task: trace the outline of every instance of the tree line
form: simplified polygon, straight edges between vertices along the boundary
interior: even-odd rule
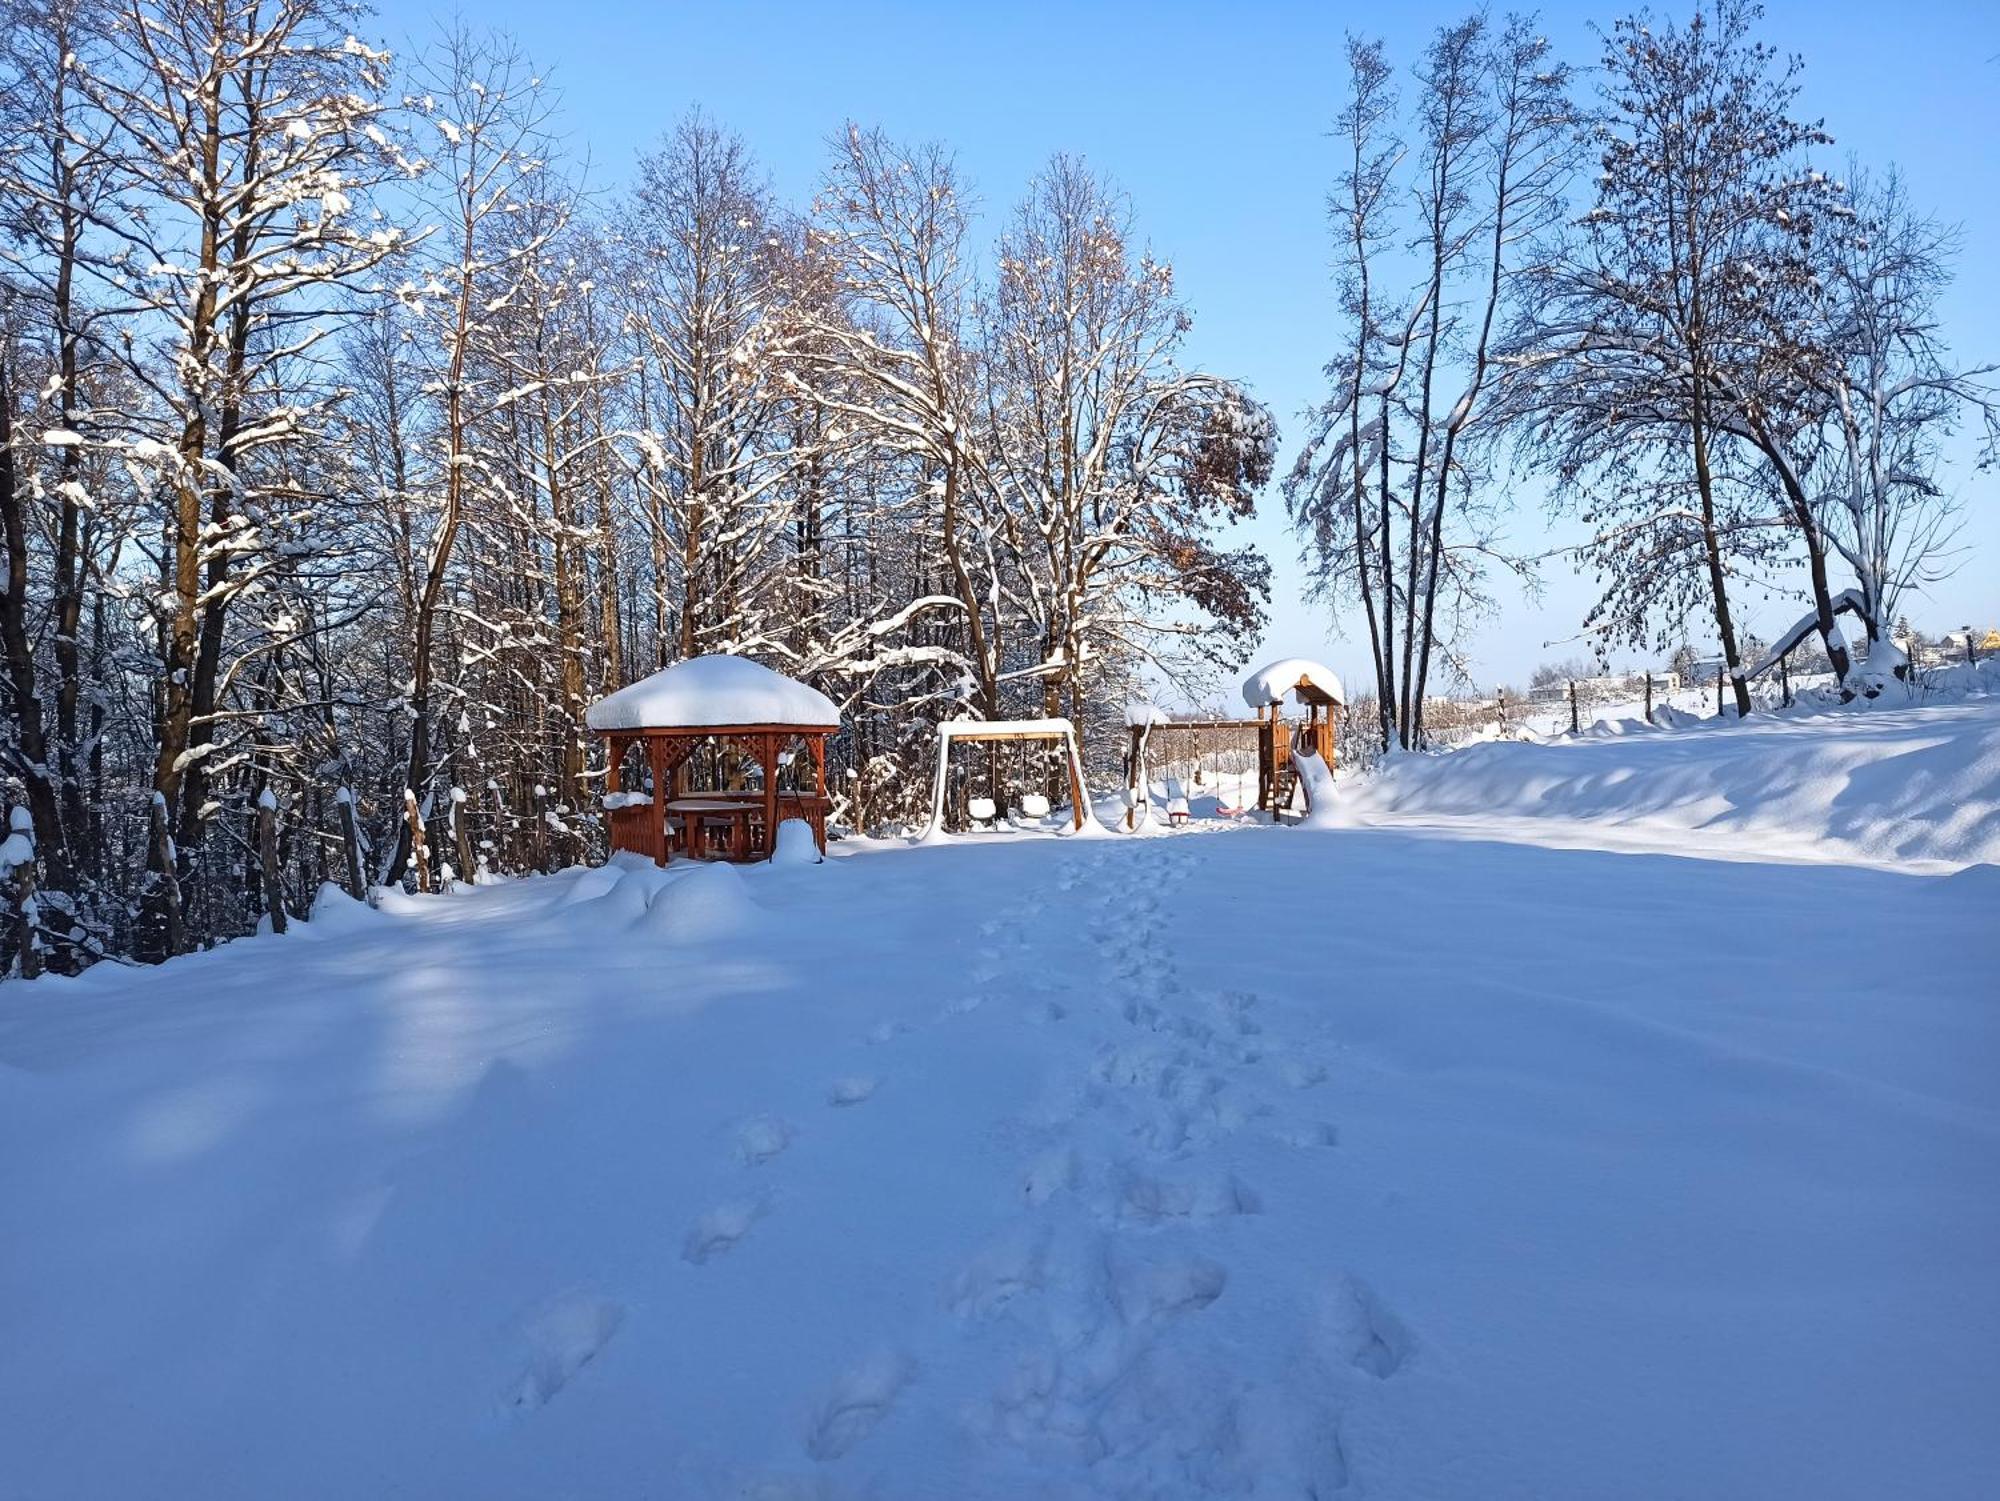
[[[1182,366],[1191,317],[1117,187],[1074,158],[1053,158],[983,244],[952,153],[851,124],[837,133],[810,203],[779,204],[743,141],[698,113],[674,125],[617,196],[595,199],[556,135],[552,94],[507,39],[454,27],[403,59],[356,40],[361,13],[337,0],[31,0],[10,7],[0,119],[0,515],[6,538],[4,779],[33,856],[9,844],[18,900],[7,960],[73,970],[101,956],[167,957],[304,911],[322,881],[365,886],[546,868],[594,849],[601,777],[582,720],[588,701],[634,677],[698,652],[746,652],[833,694],[847,719],[831,772],[850,823],[894,822],[921,801],[930,728],[941,717],[1100,713],[1142,669],[1185,674],[1258,634],[1269,587],[1264,559],[1226,536],[1271,474],[1277,427],[1239,383]]]
[[[1827,160],[1834,140],[1822,123],[1796,118],[1801,65],[1756,35],[1762,12],[1747,0],[1710,0],[1684,20],[1637,14],[1605,29],[1592,89],[1584,90],[1529,18],[1495,24],[1482,13],[1440,28],[1403,82],[1378,41],[1350,41],[1347,92],[1334,126],[1341,164],[1330,199],[1343,337],[1284,491],[1314,589],[1332,604],[1360,606],[1371,651],[1379,734],[1385,745],[1419,746],[1434,663],[1452,677],[1469,634],[1491,616],[1496,571],[1532,579],[1538,562],[1506,544],[1510,491],[1528,478],[1547,481],[1554,514],[1581,521],[1587,540],[1553,561],[1594,571],[1601,592],[1584,626],[1601,657],[1622,645],[1663,651],[1694,628],[1719,642],[1738,715],[1751,712],[1750,681],[1808,641],[1848,694],[1873,692],[1899,668],[1890,627],[1903,594],[1948,570],[1959,501],[1945,478],[1945,444],[1963,423],[1990,460],[1996,434],[1992,367],[1955,364],[1937,318],[1958,245],[1954,231],[1920,209],[1895,171]],[[1760,657],[1747,651],[1736,604],[1748,588],[1787,589],[1798,577],[1806,613]],[[1840,615],[1857,624],[1863,650],[1849,648]]]

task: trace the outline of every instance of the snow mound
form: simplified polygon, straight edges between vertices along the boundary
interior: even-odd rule
[[[652,727],[707,727],[765,724],[804,727],[838,728],[840,712],[831,700],[817,690],[743,657],[709,654],[677,663],[614,693],[592,705],[585,718],[593,730],[634,730]]]
[[[608,863],[602,866],[580,869],[570,874],[567,889],[558,900],[558,906],[570,906],[599,899],[607,895],[627,878],[627,871],[616,864]]]
[[[677,944],[712,942],[739,936],[757,925],[758,910],[745,888],[743,878],[734,866],[720,863],[696,863],[656,894],[639,925],[646,934]]]
[[[303,935],[324,938],[338,937],[365,930],[378,921],[378,914],[365,903],[357,900],[336,883],[329,881],[321,884],[311,905],[308,921],[296,930]]]
[[[1944,887],[1953,894],[1984,905],[1989,912],[2000,913],[2000,863],[1980,862],[1969,866],[1945,879]]]
[[[1337,827],[1340,821],[1336,810],[1334,777],[1331,770],[1317,754],[1295,752],[1291,760],[1306,796],[1307,812],[1299,826],[1309,828]]]
[[[771,863],[783,866],[821,863],[823,857],[818,848],[811,826],[801,819],[787,819],[780,823]]]
[[[1987,696],[1955,703],[1897,704],[1863,700],[1833,709],[1807,709],[1743,721],[1692,720],[1663,708],[1660,717],[1682,727],[1646,730],[1642,723],[1539,744],[1485,741],[1442,753],[1390,757],[1374,775],[1349,786],[1342,799],[1347,823],[1448,822],[1493,837],[1563,837],[1596,844],[1606,838],[1704,854],[1938,866],[2000,861],[2000,699]]]

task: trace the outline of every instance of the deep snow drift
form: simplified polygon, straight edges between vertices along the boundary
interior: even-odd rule
[[[1603,809],[1645,808],[1657,854],[1535,844],[1534,793],[1504,804],[1506,843],[1432,808],[1404,828],[1386,791],[1361,826],[1323,832],[1214,824],[1152,838],[995,836],[915,849],[837,845],[826,864],[755,869],[618,866],[363,909],[333,894],[311,925],[141,974],[110,970],[0,992],[0,1497],[966,1497],[1985,1497],[2000,1466],[2000,1195],[1995,867],[1913,874],[1892,843],[1790,836],[1775,814],[1675,836],[1690,790],[1648,804],[1651,771],[1634,761]],[[1992,724],[1918,711],[1799,726],[1793,754],[1853,781],[1886,759],[1982,767]],[[1562,795],[1564,843],[1588,838],[1582,745],[1487,748],[1440,759],[1478,770],[1490,748]],[[1658,735],[1655,770],[1740,789],[1749,728]],[[1789,753],[1763,783],[1805,810],[1803,799]],[[1972,834],[1923,833],[1917,853],[1984,848]],[[1754,859],[1765,833],[1821,863]]]
[[[1339,800],[1344,818],[1357,823],[1429,824],[1479,835],[1638,848],[1680,849],[1694,835],[1701,853],[1718,857],[1830,859],[1941,869],[1976,862],[2000,862],[2000,692],[1933,704],[1871,703],[1759,715],[1744,723],[1672,713],[1676,728],[1658,728],[1636,718],[1601,718],[1577,737],[1535,742],[1486,741],[1436,756],[1400,756],[1374,776],[1348,781]]]

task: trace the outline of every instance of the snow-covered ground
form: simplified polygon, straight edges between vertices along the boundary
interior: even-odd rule
[[[1614,847],[1674,849],[1696,836],[1703,856],[1853,861],[1938,870],[2000,859],[2000,696],[1928,705],[1809,707],[1743,721],[1685,717],[1676,729],[1655,728],[1634,717],[1600,718],[1579,735],[1539,743],[1489,740],[1442,755],[1399,757],[1381,773],[1343,787],[1342,814],[1358,824],[1426,825],[1465,833]]]
[[[1472,748],[1340,787],[1341,829],[1275,829],[1204,820],[1162,838],[986,836],[919,848],[842,843],[824,866],[587,870],[366,910],[334,899],[316,923],[143,973],[110,969],[0,991],[0,1497],[952,1497],[1985,1498],[2000,1471],[2000,1072],[2000,869],[1993,865],[2000,701]]]

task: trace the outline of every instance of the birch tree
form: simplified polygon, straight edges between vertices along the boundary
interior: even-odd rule
[[[137,353],[155,334],[167,343],[164,364],[135,359],[132,370],[153,399],[153,411],[128,415],[142,433],[133,453],[152,469],[168,501],[162,568],[160,700],[152,789],[162,813],[149,853],[147,945],[150,954],[175,953],[184,945],[166,888],[192,873],[213,806],[207,794],[230,610],[276,566],[310,502],[283,475],[282,452],[324,415],[290,372],[330,332],[329,299],[371,273],[397,247],[398,232],[366,217],[359,202],[391,167],[379,125],[387,59],[352,38],[348,8],[331,0],[134,0],[105,23],[106,66],[79,85],[118,131],[106,148],[115,158],[121,204],[92,221],[119,249],[93,266],[138,307],[124,347]]]
[[[545,194],[550,148],[545,132],[549,109],[538,78],[506,39],[476,36],[462,28],[445,34],[416,65],[406,103],[415,117],[412,128],[428,136],[418,192],[429,233],[396,295],[409,322],[432,434],[422,461],[425,496],[420,542],[413,530],[413,555],[420,556],[410,601],[407,761],[398,806],[410,798],[424,808],[434,791],[436,635],[453,559],[469,510],[506,483],[506,463],[477,435],[515,395],[493,353],[503,341],[510,310],[522,295],[533,263],[567,222],[568,186],[558,183]],[[411,859],[412,830],[402,822],[383,876],[386,883],[399,880]],[[554,205],[528,234],[514,233],[515,220],[537,204]]]
[[[1575,125],[1566,72],[1529,20],[1512,20],[1496,34],[1481,14],[1438,29],[1418,68],[1413,141],[1399,133],[1392,70],[1379,43],[1349,41],[1349,95],[1336,124],[1343,164],[1330,204],[1347,340],[1327,369],[1333,394],[1309,415],[1307,441],[1286,480],[1287,503],[1317,594],[1333,603],[1358,596],[1367,623],[1384,742],[1409,747],[1419,742],[1431,664],[1463,620],[1486,608],[1482,573],[1495,560],[1512,566],[1496,546],[1497,498],[1482,487],[1478,448],[1494,422],[1497,319],[1513,298],[1523,245],[1545,228],[1566,187]],[[1417,275],[1397,292],[1411,263]]]

